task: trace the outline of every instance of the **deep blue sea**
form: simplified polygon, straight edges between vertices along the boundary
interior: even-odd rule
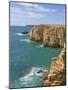
[[[9,68],[10,66],[9,73],[10,71],[9,75],[10,83],[9,81],[10,85],[10,88],[19,88],[24,87],[22,88],[27,87],[33,87],[42,86],[42,82],[43,76],[42,74],[38,74],[37,71],[41,70],[46,71],[48,71],[50,67],[51,62],[53,57],[57,57],[59,54],[61,50],[60,48],[55,48],[43,47],[42,43],[31,41],[29,39],[29,35],[27,34],[25,35],[20,33],[22,32],[25,32],[26,31],[30,32],[31,28],[32,27],[22,26],[24,27],[18,26],[10,26],[10,30],[9,31],[10,37],[9,41],[10,47],[9,62]]]

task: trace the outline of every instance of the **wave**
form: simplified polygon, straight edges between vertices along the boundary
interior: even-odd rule
[[[42,76],[44,72],[45,73],[48,71],[43,67],[33,67],[29,74],[30,76],[34,75],[38,76]]]
[[[42,84],[43,76],[42,76],[45,72],[45,75],[48,71],[49,70],[45,69],[45,67],[33,67],[29,69],[29,73],[24,76],[18,78],[20,79],[16,80],[15,79],[14,85],[17,87],[35,87],[42,86]],[[40,71],[41,69],[41,73]],[[26,72],[26,71],[25,70],[25,72]]]
[[[38,77],[44,76],[42,75],[48,72],[48,70],[43,67],[33,67],[29,70],[31,71],[26,75],[20,78],[20,81],[24,81],[22,80],[27,81],[32,81],[33,79],[31,78],[38,76],[36,77],[40,76]]]
[[[37,48],[42,48],[44,46],[42,45],[36,45]]]
[[[19,36],[24,36],[29,34],[18,33],[14,33]]]
[[[28,38],[29,39],[20,39],[20,41],[30,42],[32,41]]]

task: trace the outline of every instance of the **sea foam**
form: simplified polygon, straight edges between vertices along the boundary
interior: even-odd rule
[[[14,33],[19,36],[24,36],[29,34],[18,33]]]
[[[37,48],[42,48],[44,46],[42,45],[36,45]]]
[[[27,39],[20,39],[20,41],[22,41],[23,43],[23,41],[27,42],[31,42],[29,38]]]
[[[27,80],[31,81],[33,76],[42,76],[43,74],[48,72],[48,70],[43,67],[33,67],[29,70],[31,71],[26,75],[20,78],[20,81],[26,80],[27,82]]]

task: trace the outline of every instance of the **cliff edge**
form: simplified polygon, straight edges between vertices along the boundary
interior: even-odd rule
[[[66,35],[65,30],[65,26],[63,25],[34,25],[32,28],[31,32],[30,33],[30,39],[38,42],[42,42],[45,47],[47,46],[52,47],[63,47],[64,45]]]
[[[43,82],[43,86],[55,86],[66,85],[66,51],[64,47],[63,49],[58,57],[53,59],[50,69],[49,74],[44,78]]]
[[[53,58],[52,61],[51,65],[50,70],[47,76],[45,75],[43,76],[45,76],[42,82],[42,85],[45,86],[55,86],[66,85],[66,50],[65,46],[66,40],[66,29],[64,25],[36,25],[34,26],[33,26],[31,31],[30,34],[30,39],[34,41],[41,42],[42,42],[45,47],[62,47],[63,48],[60,54],[57,58]]]

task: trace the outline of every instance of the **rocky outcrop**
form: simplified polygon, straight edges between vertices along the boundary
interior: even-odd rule
[[[38,42],[42,42],[45,47],[63,47],[63,49],[60,54],[57,58],[53,58],[52,61],[50,69],[48,75],[44,75],[44,78],[42,84],[44,86],[54,86],[65,85],[66,83],[66,53],[65,44],[63,43],[66,43],[66,29],[64,25],[36,25],[34,26],[33,26],[31,31],[30,34],[30,39]]]
[[[63,25],[37,25],[33,26],[31,31],[30,34],[30,39],[35,41],[42,42],[45,47],[47,46],[54,47],[63,47],[65,40],[66,34],[65,30],[65,26]]]
[[[53,58],[53,59],[50,69],[49,74],[44,78],[43,82],[43,86],[54,86],[65,85],[66,83],[66,51],[64,47],[60,54],[57,58]]]

